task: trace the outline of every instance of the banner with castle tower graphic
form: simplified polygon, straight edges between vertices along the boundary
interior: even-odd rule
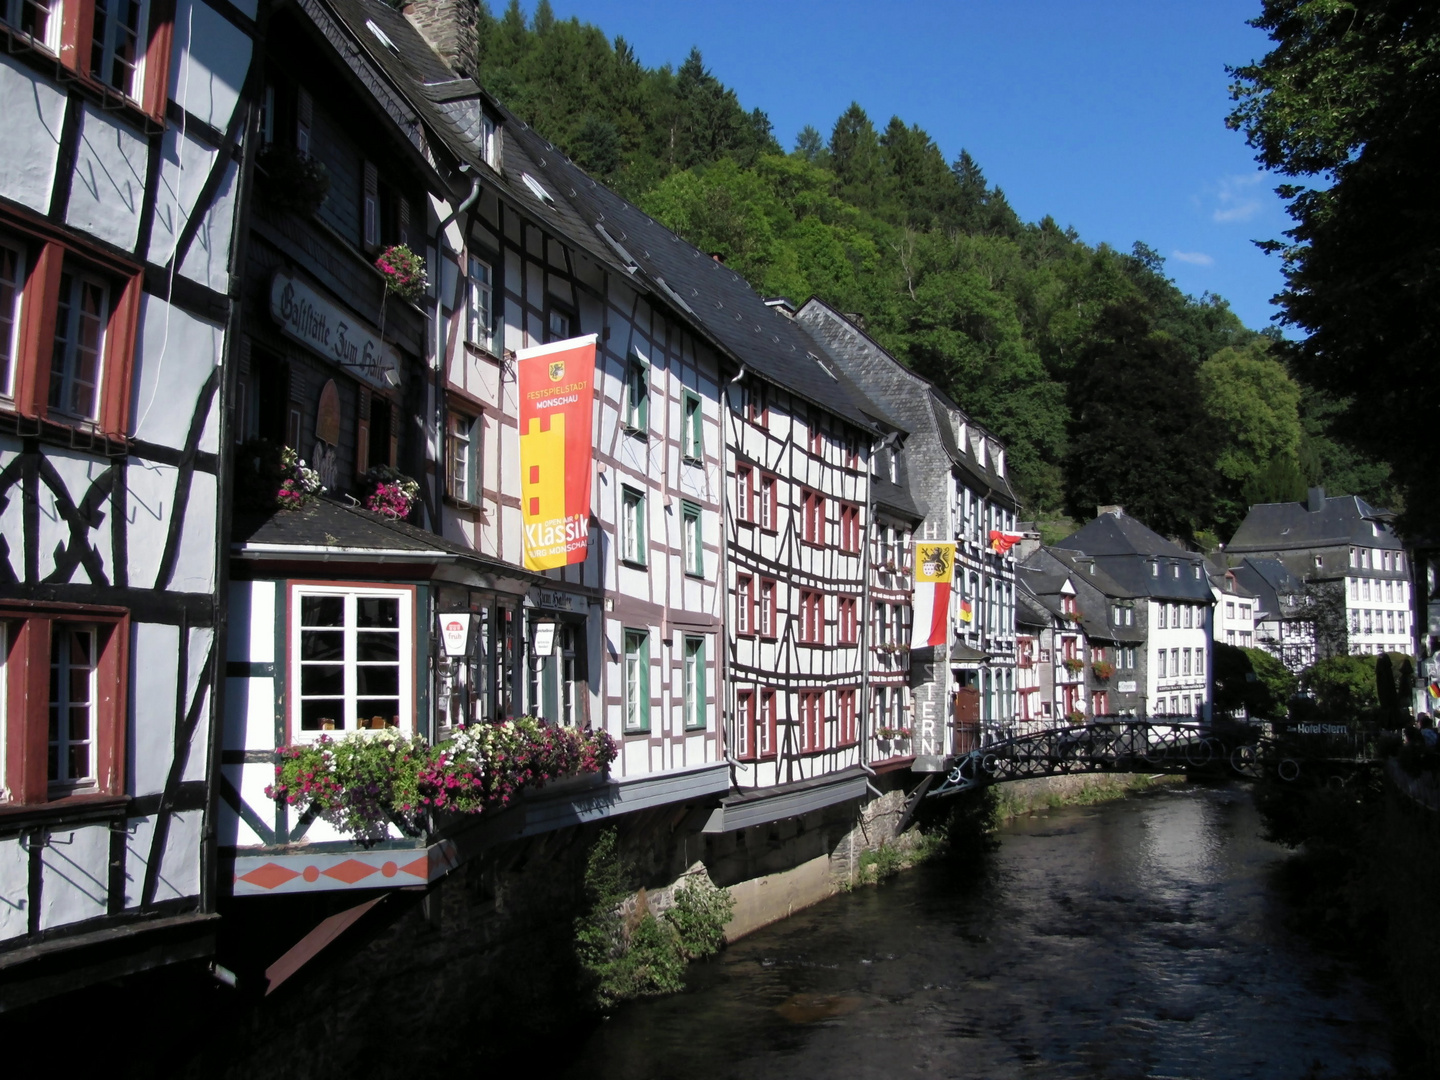
[[[521,491],[525,567],[536,571],[585,562],[588,549],[591,491],[593,400],[597,335],[590,335],[522,350],[517,353],[519,398]]]

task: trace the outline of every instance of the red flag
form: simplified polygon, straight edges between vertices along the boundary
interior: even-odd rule
[[[1021,534],[1014,534],[992,529],[989,533],[990,544],[994,552],[1004,555],[1013,546],[1025,537]]]

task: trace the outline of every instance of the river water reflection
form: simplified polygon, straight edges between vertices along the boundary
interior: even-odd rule
[[[965,865],[926,865],[881,887],[836,898],[748,938],[693,972],[688,993],[626,1007],[577,1049],[570,1075],[579,1078],[711,1078],[1020,1077],[1376,1077],[1392,1075],[1391,1032],[1374,990],[1345,963],[1315,952],[1283,926],[1284,909],[1269,880],[1283,852],[1259,838],[1260,824],[1246,787],[1176,788],[1105,806],[1057,811],[1005,829],[1000,849]]]

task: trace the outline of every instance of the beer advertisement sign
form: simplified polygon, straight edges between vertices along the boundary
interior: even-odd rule
[[[522,350],[517,355],[519,399],[521,494],[525,568],[543,570],[584,562],[588,552],[593,460],[592,429],[597,335],[591,335]]]

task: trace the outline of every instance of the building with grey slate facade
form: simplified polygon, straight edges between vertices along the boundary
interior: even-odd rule
[[[1357,496],[1326,497],[1323,488],[1310,488],[1306,501],[1253,505],[1225,550],[1230,558],[1276,559],[1300,589],[1279,593],[1281,604],[1304,609],[1302,614],[1314,624],[1314,659],[1344,653],[1374,655],[1388,651],[1410,653],[1414,648],[1411,583],[1407,556],[1388,511],[1374,508]],[[1287,667],[1304,658],[1300,649],[1290,649]]]

